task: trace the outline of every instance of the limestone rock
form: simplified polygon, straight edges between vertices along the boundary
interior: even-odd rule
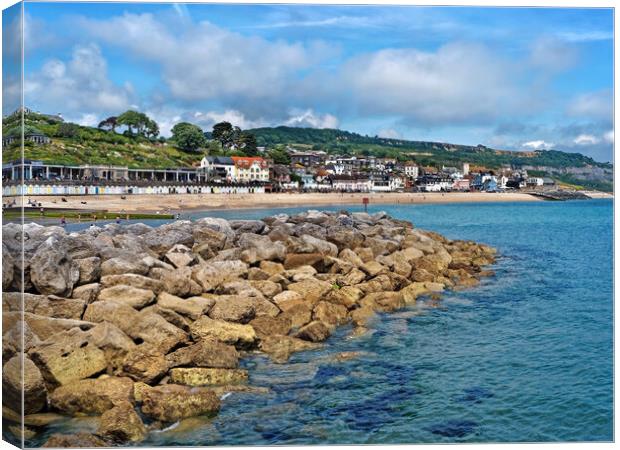
[[[202,339],[197,343],[190,346],[181,348],[165,356],[169,368],[185,366],[192,367],[223,368],[235,368],[238,366],[239,354],[234,346],[225,344],[212,339]]]
[[[3,402],[10,405],[17,405],[22,404],[22,394],[23,396],[23,410],[24,414],[32,414],[40,411],[46,406],[47,396],[47,390],[42,376],[36,365],[28,358],[23,358],[23,364],[21,356],[15,356],[8,361],[3,367],[2,372],[2,386]]]
[[[237,296],[217,296],[215,302],[208,314],[211,319],[218,320],[222,320],[230,322],[247,323],[254,318],[256,312],[253,299],[247,297]]]
[[[133,380],[151,384],[160,380],[165,375],[168,370],[168,364],[164,355],[158,351],[142,345],[140,345],[128,352],[122,364],[122,374],[133,379]]]
[[[192,324],[190,328],[193,339],[213,339],[228,344],[234,345],[239,348],[251,347],[255,342],[257,337],[254,329],[249,325],[245,325],[227,322],[220,320],[214,320],[206,316],[203,316]]]
[[[145,276],[134,274],[124,274],[120,275],[114,275],[102,276],[100,282],[102,287],[105,288],[121,284],[122,285],[127,285],[142,289],[150,290],[157,294],[163,290],[163,284],[160,280],[156,280]]]
[[[181,244],[177,244],[168,251],[165,256],[166,260],[170,262],[174,266],[177,268],[188,266],[194,263],[196,259],[189,248],[186,246]]]
[[[208,368],[174,368],[170,370],[170,380],[172,383],[191,386],[217,385],[241,383],[246,382],[248,378],[248,371],[244,369]]]
[[[102,276],[114,275],[131,274],[146,275],[149,268],[142,260],[131,259],[128,257],[114,257],[103,262],[100,269]]]
[[[157,298],[157,303],[160,307],[170,309],[193,320],[196,320],[209,311],[215,303],[214,299],[209,299],[202,297],[192,297],[187,299],[183,299],[162,291]]]
[[[82,285],[74,288],[72,294],[72,298],[83,300],[87,304],[91,303],[97,299],[101,287],[99,283],[91,283],[89,284]]]
[[[331,334],[330,327],[320,320],[316,320],[304,326],[295,334],[295,337],[305,340],[313,342],[320,342],[326,340]]]
[[[66,248],[60,244],[59,240],[52,236],[39,246],[33,255],[30,264],[30,280],[39,293],[44,294],[52,294],[62,296],[70,296],[74,285],[78,282],[80,274],[78,266],[67,253]]]
[[[85,448],[108,447],[109,445],[106,441],[91,433],[80,432],[75,434],[54,434],[41,446],[48,448]]]
[[[273,302],[283,311],[287,310],[294,306],[304,303],[304,299],[300,293],[291,290],[287,290],[278,294],[273,297]]]
[[[273,335],[284,335],[288,334],[292,327],[292,323],[291,318],[283,314],[281,314],[275,317],[265,316],[258,317],[254,319],[249,323],[254,329],[257,335],[262,339],[266,336]]]
[[[267,353],[274,362],[279,363],[285,363],[289,359],[291,354],[295,352],[316,349],[321,347],[321,344],[314,343],[289,336],[281,335],[271,335],[261,339],[260,348],[263,352]]]
[[[72,415],[81,414],[101,414],[119,404],[125,402],[134,403],[133,389],[133,382],[130,378],[122,377],[103,377],[95,379],[87,379],[76,381],[66,385],[57,388],[50,396],[50,403],[51,407],[66,414]]]
[[[77,284],[82,285],[94,282],[100,278],[101,274],[101,259],[96,256],[92,256],[86,258],[78,259],[74,260],[78,267],[79,273],[79,278]]]
[[[100,373],[106,369],[107,363],[104,352],[92,343],[89,333],[78,328],[74,328],[67,331],[55,334],[30,350],[29,354],[34,363],[38,366],[48,383],[64,385]]]
[[[292,283],[288,286],[288,290],[294,291],[300,294],[305,301],[315,304],[325,296],[332,289],[332,285],[330,283],[314,279],[308,279],[296,283]]]
[[[147,431],[142,421],[131,403],[127,402],[122,402],[102,414],[97,434],[107,441],[117,444],[123,444],[129,442],[135,443],[142,441],[146,437]]]
[[[205,388],[193,388],[172,384],[168,384],[152,388],[143,392],[142,411],[145,415],[161,422],[175,422],[184,418],[189,417],[205,415],[214,415],[218,413],[220,407],[220,403],[219,399],[213,391]]]
[[[132,307],[136,309],[140,309],[148,305],[154,301],[156,295],[150,290],[137,288],[131,286],[119,284],[111,287],[102,289],[98,295],[98,301],[117,301]]]
[[[314,308],[312,318],[332,326],[338,326],[348,322],[347,308],[344,306],[324,301],[320,301]]]

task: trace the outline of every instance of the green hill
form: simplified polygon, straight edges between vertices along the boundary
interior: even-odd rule
[[[32,131],[42,132],[52,140],[50,144],[38,145],[26,140],[24,146],[24,157],[28,159],[41,160],[45,162],[69,165],[97,164],[127,166],[131,168],[162,168],[183,167],[196,165],[202,157],[201,153],[183,152],[163,140],[150,139],[139,136],[128,136],[117,133],[60,121],[52,117],[34,113],[25,114],[25,134]],[[3,136],[19,135],[19,116],[10,116],[3,119]],[[19,142],[15,142],[2,150],[3,163],[19,159],[21,155]]]
[[[333,129],[294,128],[281,126],[274,128],[259,128],[248,130],[256,136],[258,145],[270,147],[284,144],[298,146],[302,149],[322,150],[332,154],[365,155],[373,155],[381,157],[392,157],[402,160],[413,159],[422,165],[441,166],[459,165],[465,162],[475,165],[490,168],[499,168],[503,165],[524,166],[542,166],[558,168],[591,166],[612,169],[611,164],[597,162],[591,158],[578,153],[570,153],[552,150],[544,151],[521,152],[496,150],[483,146],[470,146],[436,142],[414,141],[365,136],[355,133]]]

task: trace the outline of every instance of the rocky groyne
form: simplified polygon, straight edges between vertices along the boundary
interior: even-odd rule
[[[4,225],[3,230],[3,417],[6,428],[18,438],[21,433],[19,403],[24,389],[25,439],[37,439],[50,425],[74,416],[96,416],[97,426],[93,433],[52,434],[43,445],[53,447],[87,447],[135,444],[145,439],[149,432],[197,416],[216,416],[224,392],[261,391],[248,383],[249,373],[238,362],[250,352],[262,352],[278,363],[285,363],[293,352],[316,349],[341,325],[352,323],[354,335],[363,334],[374,315],[403,308],[425,295],[439,296],[443,290],[476,287],[481,277],[493,274],[482,267],[494,262],[495,249],[470,241],[453,241],[383,214],[309,211],[298,215],[278,215],[259,220],[230,220],[206,218],[195,221],[178,221],[156,228],[141,224],[96,226],[81,232],[69,233],[59,227]]]

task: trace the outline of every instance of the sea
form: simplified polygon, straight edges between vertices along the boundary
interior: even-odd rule
[[[250,371],[249,385],[269,388],[268,393],[231,393],[224,396],[219,416],[211,419],[194,419],[150,434],[143,446],[190,446],[446,443],[613,441],[613,202],[609,200],[584,201],[417,205],[369,205],[369,212],[384,211],[397,218],[409,220],[417,227],[441,233],[451,239],[475,240],[497,247],[499,256],[492,268],[496,276],[484,279],[479,288],[445,293],[439,303],[423,300],[408,309],[377,316],[366,335],[352,337],[350,326],[341,328],[318,350],[294,354],[287,364],[276,364],[260,354],[250,354],[241,364]],[[196,213],[193,218],[207,215],[228,218],[260,218],[280,212],[295,213],[309,208],[277,208]],[[362,206],[341,206],[320,209],[362,211]],[[68,424],[61,424],[56,431],[67,431]],[[346,351],[351,359],[336,358]]]

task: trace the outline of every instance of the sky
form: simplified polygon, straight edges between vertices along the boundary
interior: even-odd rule
[[[613,11],[609,9],[368,6],[102,3],[66,3],[26,2],[24,9],[24,96],[26,106],[42,112],[61,113],[67,119],[89,126],[131,108],[144,111],[159,123],[163,135],[169,135],[171,127],[179,121],[190,121],[209,131],[213,124],[225,119],[242,128],[282,125],[342,129],[375,136],[467,144],[512,150],[554,149],[582,153],[604,162],[613,159]],[[3,13],[3,33],[18,32],[19,14]],[[4,88],[7,94],[16,90],[6,81]],[[10,113],[11,102],[5,102],[3,114]]]

